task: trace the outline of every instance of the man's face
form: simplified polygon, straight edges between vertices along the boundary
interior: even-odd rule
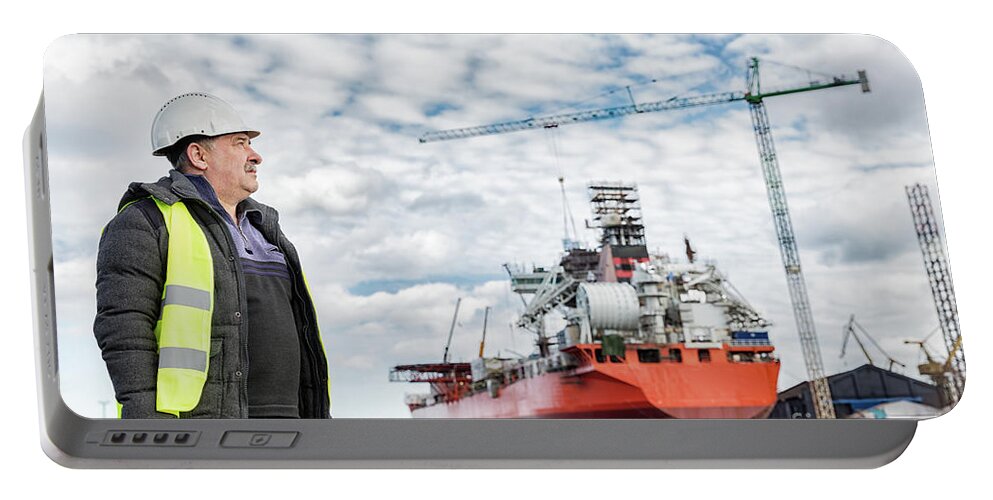
[[[251,146],[250,137],[244,133],[235,133],[216,137],[206,155],[208,166],[204,174],[222,201],[235,204],[247,198],[253,193],[258,190],[257,167],[262,162],[262,158]]]

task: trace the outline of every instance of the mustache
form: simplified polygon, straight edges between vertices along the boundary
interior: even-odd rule
[[[245,170],[248,172],[257,172],[257,165],[246,163],[245,166]]]

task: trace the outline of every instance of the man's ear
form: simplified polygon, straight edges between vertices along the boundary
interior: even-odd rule
[[[206,171],[208,166],[207,160],[209,152],[204,146],[196,142],[192,142],[187,146],[186,153],[191,167],[201,171]]]

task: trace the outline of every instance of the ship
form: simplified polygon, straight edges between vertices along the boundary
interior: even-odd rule
[[[430,393],[406,395],[405,402],[414,418],[599,418],[766,419],[776,403],[780,363],[768,333],[769,322],[747,302],[712,261],[702,263],[684,235],[686,260],[648,252],[637,184],[595,181],[587,186],[593,216],[586,226],[600,231],[597,245],[584,245],[564,237],[564,251],[557,265],[544,267],[504,266],[509,275],[511,289],[522,296],[525,308],[516,325],[534,333],[536,351],[527,357],[484,357],[482,344],[479,357],[468,362],[450,362],[447,347],[442,362],[394,366],[390,373],[390,381],[427,383]],[[564,326],[553,334],[545,331],[554,322]]]

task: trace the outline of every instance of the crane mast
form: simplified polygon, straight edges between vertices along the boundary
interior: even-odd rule
[[[965,361],[961,341],[957,308],[950,271],[928,192],[927,187],[919,183],[912,186],[907,186],[906,190],[917,235],[937,312],[940,326],[948,355],[940,381],[946,404],[955,404],[961,396],[964,388]]]
[[[859,70],[857,78],[835,76],[826,81],[811,81],[808,85],[762,92],[759,80],[759,58],[751,58],[748,67],[748,90],[715,93],[685,97],[674,97],[667,100],[598,109],[469,127],[429,132],[419,138],[420,143],[507,133],[518,131],[552,128],[591,121],[620,118],[629,115],[706,106],[746,100],[749,105],[769,201],[775,225],[798,332],[814,399],[817,418],[835,418],[834,408],[824,370],[805,282],[801,269],[800,259],[767,114],[764,104],[764,98],[850,85],[860,84],[863,93],[870,91],[865,70]]]
[[[824,373],[823,363],[816,334],[811,307],[801,266],[800,258],[777,157],[774,146],[767,112],[763,101],[749,102],[751,117],[764,175],[768,198],[779,243],[779,247],[789,290],[795,320],[814,400],[817,418],[835,418],[835,414],[829,386]]]

